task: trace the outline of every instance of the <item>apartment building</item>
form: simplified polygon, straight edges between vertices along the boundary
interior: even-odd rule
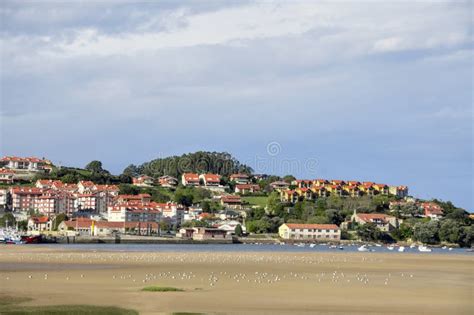
[[[336,241],[340,240],[341,236],[340,230],[338,226],[333,224],[295,224],[285,223],[279,227],[279,236],[284,239],[292,240],[311,241],[309,240],[332,241]]]

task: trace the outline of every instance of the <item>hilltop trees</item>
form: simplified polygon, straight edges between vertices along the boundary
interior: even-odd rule
[[[150,176],[157,177],[167,175],[179,178],[184,172],[203,173],[213,173],[222,175],[227,177],[234,173],[243,173],[250,174],[253,170],[248,166],[241,163],[229,153],[223,152],[212,152],[198,151],[198,152],[164,158],[159,158],[138,166],[131,164],[122,173],[132,176],[143,174]]]
[[[93,161],[92,161],[85,166],[85,170],[87,170],[93,173],[99,173],[97,174],[104,173],[109,173],[108,171],[103,169],[102,166],[102,162],[95,160]]]

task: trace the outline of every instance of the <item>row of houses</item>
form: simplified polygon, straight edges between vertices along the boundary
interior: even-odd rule
[[[19,219],[26,219],[28,213],[35,212],[43,216],[52,217],[63,212],[71,218],[75,213],[85,210],[90,213],[96,214],[115,222],[159,222],[164,218],[174,224],[180,224],[183,219],[184,208],[174,203],[152,203],[150,194],[128,195],[119,195],[119,188],[115,185],[99,185],[89,181],[81,181],[76,184],[65,184],[60,181],[46,180],[37,180],[35,187],[12,187],[0,190],[0,200],[3,204],[3,208],[11,209]]]
[[[77,184],[67,184],[57,180],[38,180],[34,187],[20,186],[16,186],[0,189],[0,208],[9,209],[17,213],[36,211],[47,216],[60,213],[65,213],[69,215],[78,210],[83,210],[87,209],[99,213],[106,213],[108,205],[111,205],[115,197],[118,196],[119,188],[115,185],[99,185],[89,181],[81,181]]]
[[[14,172],[17,171],[42,172],[50,172],[52,168],[52,164],[50,160],[42,159],[35,157],[23,157],[9,156],[5,156],[0,159],[0,166],[4,169],[6,169]]]
[[[337,180],[328,180],[318,179],[316,180],[296,180],[291,183],[291,185],[296,188],[289,190],[290,184],[283,182],[277,182],[271,183],[272,188],[280,192],[280,197],[282,202],[294,203],[300,200],[313,200],[322,197],[328,197],[332,195],[343,197],[360,197],[365,195],[369,196],[382,195],[392,195],[403,198],[408,196],[408,188],[405,186],[389,186],[385,184],[381,184],[370,182],[347,181]]]

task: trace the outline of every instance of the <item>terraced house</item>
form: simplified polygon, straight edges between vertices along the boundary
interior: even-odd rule
[[[52,163],[48,160],[42,159],[35,157],[26,157],[6,156],[0,159],[0,164],[5,166],[4,167],[11,170],[24,171],[37,172],[40,171],[50,171]]]
[[[316,179],[314,180],[295,180],[290,184],[296,188],[294,189],[290,189],[281,182],[277,185],[272,185],[273,189],[280,192],[280,197],[282,202],[288,202],[293,203],[299,200],[312,200],[321,197],[327,197],[332,195],[342,197],[354,197],[382,195],[394,195],[398,197],[403,198],[408,196],[408,186],[389,186],[385,184],[370,182],[335,180]]]

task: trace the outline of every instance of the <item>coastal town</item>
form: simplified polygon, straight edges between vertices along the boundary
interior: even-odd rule
[[[258,210],[268,216],[274,215],[275,209],[270,209],[269,201],[273,198],[280,209],[289,213],[300,204],[311,205],[328,200],[372,200],[377,197],[387,203],[375,209],[387,209],[379,213],[358,208],[345,217],[319,222],[302,221],[300,217],[278,221],[274,233],[281,241],[318,242],[337,242],[343,239],[356,239],[358,235],[347,233],[352,229],[368,224],[381,233],[398,232],[405,219],[412,217],[436,222],[444,217],[444,209],[436,202],[419,200],[410,196],[407,187],[403,185],[394,186],[380,183],[349,180],[322,179],[304,180],[293,178],[273,178],[268,175],[241,173],[230,174],[227,182],[223,182],[223,176],[218,174],[184,172],[179,178],[168,175],[154,177],[143,174],[131,177],[131,181],[128,185],[96,183],[90,180],[80,180],[71,183],[49,178],[55,167],[51,161],[34,157],[5,156],[1,159],[0,180],[0,210],[11,217],[10,222],[3,222],[7,226],[22,227],[29,236],[50,235],[61,238],[91,237],[98,238],[125,235],[167,237],[184,240],[209,241],[233,241],[267,231],[255,229],[252,218]],[[146,190],[156,187],[173,194],[180,189],[206,191],[206,198],[190,203],[184,199],[159,202]],[[261,199],[266,201],[258,206],[248,201]],[[136,187],[131,193],[123,193],[124,188]],[[399,211],[407,207],[412,212]]]

